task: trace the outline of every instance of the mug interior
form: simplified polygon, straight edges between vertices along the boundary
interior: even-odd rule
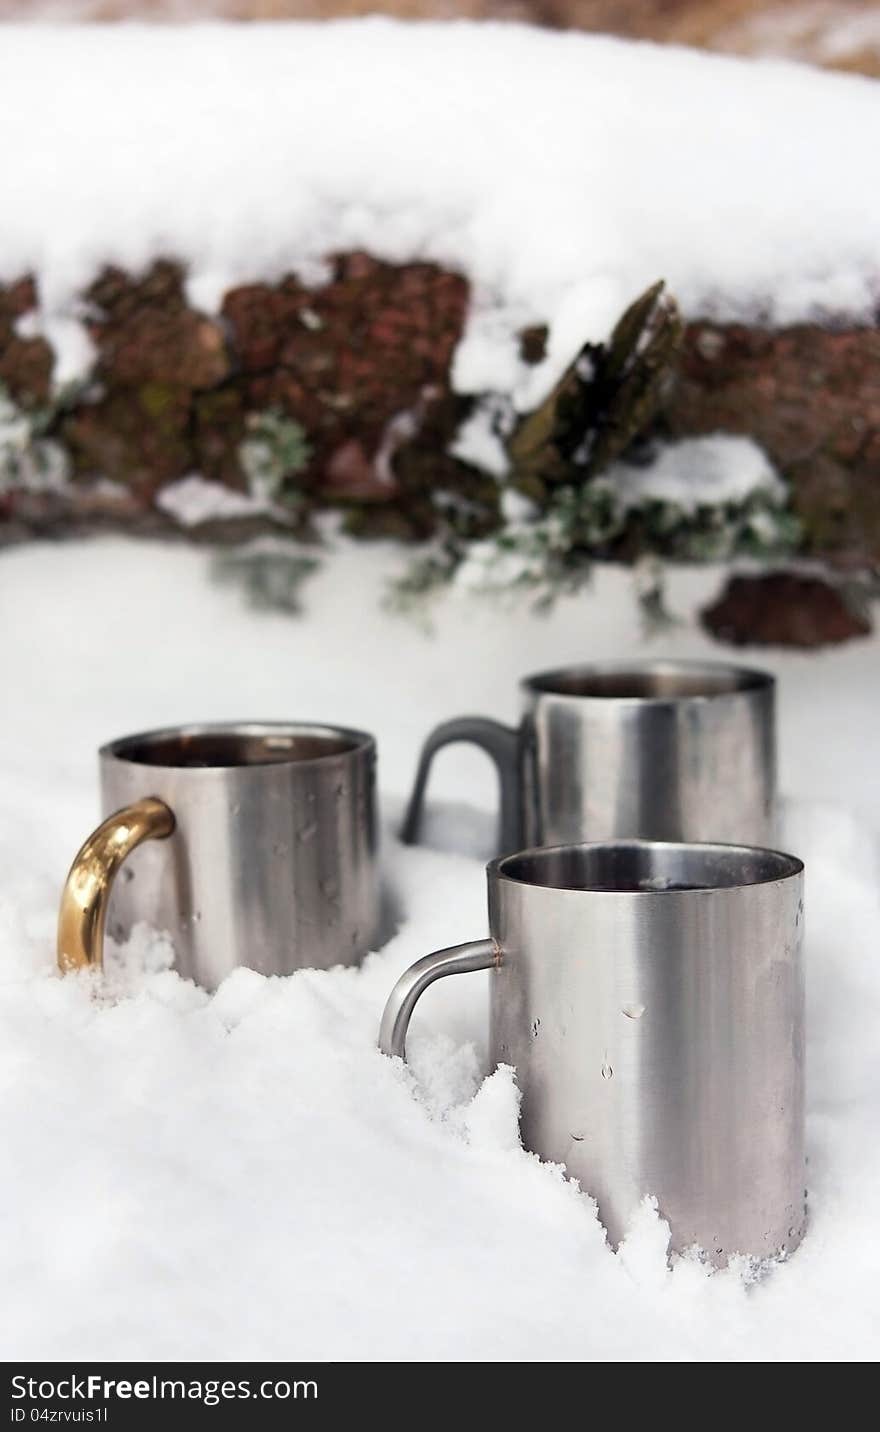
[[[567,667],[536,674],[526,680],[525,685],[532,692],[584,698],[655,700],[703,698],[753,690],[768,686],[773,680],[768,674],[754,669],[718,663],[678,662],[650,662],[633,664],[611,663]]]
[[[778,851],[734,845],[623,841],[544,848],[517,853],[495,863],[495,871],[504,878],[544,888],[610,892],[643,893],[731,888],[782,880],[799,873],[804,867],[798,858]]]
[[[316,726],[290,727],[261,726],[182,728],[146,733],[125,738],[105,748],[105,752],[121,760],[143,765],[170,768],[222,768],[306,762],[345,754],[361,748],[371,740],[363,733]]]

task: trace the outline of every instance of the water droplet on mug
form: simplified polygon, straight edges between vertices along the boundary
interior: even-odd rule
[[[622,1008],[622,1013],[628,1018],[632,1020],[637,1020],[641,1018],[645,1012],[646,1006],[640,1003],[625,1004]]]
[[[791,1227],[788,1231],[789,1238],[795,1238],[797,1231],[795,1227]]]
[[[305,843],[313,839],[317,832],[317,822],[311,821],[300,830],[297,837],[300,843]]]
[[[202,915],[200,911],[197,911],[193,913],[191,918],[193,923],[198,923],[202,920]]]
[[[584,1141],[584,1136],[574,1134],[570,1132],[570,1137],[573,1141],[580,1142]]]
[[[540,1018],[536,1018],[533,1022],[531,1028],[531,1037],[533,1040],[537,1038],[540,1025]]]
[[[601,1069],[601,1075],[604,1080],[610,1080],[613,1076],[613,1069],[606,1056]]]
[[[673,883],[669,877],[659,875],[651,877],[645,877],[638,882],[639,889],[647,891],[663,892],[669,890]]]
[[[346,788],[343,782],[336,787],[335,794],[337,800],[341,800],[346,794]]]

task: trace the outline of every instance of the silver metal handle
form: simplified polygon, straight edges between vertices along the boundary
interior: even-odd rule
[[[471,742],[485,751],[495,763],[498,772],[500,789],[499,848],[501,854],[509,853],[521,846],[521,782],[519,764],[519,732],[494,720],[480,717],[462,717],[437,726],[424,743],[409,804],[401,833],[402,842],[412,845],[417,841],[421,826],[427,780],[434,755],[444,746],[457,742]]]
[[[495,968],[500,962],[500,950],[492,938],[449,947],[425,956],[408,968],[396,983],[387,1001],[380,1026],[379,1047],[383,1053],[405,1059],[406,1036],[411,1015],[418,1000],[426,988],[437,979],[452,974]]]

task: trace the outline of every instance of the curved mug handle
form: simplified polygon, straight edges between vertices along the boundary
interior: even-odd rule
[[[426,787],[433,757],[444,746],[457,742],[471,742],[486,752],[494,762],[498,771],[500,791],[499,847],[502,854],[517,849],[521,843],[521,824],[522,786],[519,762],[519,731],[494,720],[480,717],[464,717],[448,721],[436,727],[426,740],[421,752],[415,780],[406,815],[401,831],[401,840],[406,844],[416,844],[421,828]]]
[[[157,798],[147,797],[111,815],[89,836],[75,857],[63,890],[58,921],[57,962],[62,974],[86,967],[102,968],[106,913],[114,878],[128,854],[148,838],[167,838],[175,829],[175,819],[171,810]]]
[[[437,979],[453,974],[495,968],[500,964],[501,951],[493,939],[483,939],[446,948],[425,956],[410,966],[398,980],[387,1001],[382,1018],[378,1042],[381,1053],[405,1059],[406,1036],[411,1016],[418,1000],[426,988]]]

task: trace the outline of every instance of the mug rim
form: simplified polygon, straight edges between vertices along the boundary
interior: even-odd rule
[[[803,875],[805,862],[793,854],[773,848],[720,842],[659,841],[632,839],[620,839],[589,842],[574,842],[548,846],[534,846],[495,858],[485,867],[488,881],[504,882],[534,890],[543,889],[561,893],[618,896],[656,897],[691,896],[748,889],[781,882]],[[532,880],[511,873],[503,868],[517,860],[548,859],[563,852],[614,850],[660,850],[680,852],[699,852],[716,856],[767,857],[783,866],[781,870],[758,879],[739,879],[733,882],[687,887],[658,888],[649,886],[623,889],[610,886],[583,886],[548,883]]]
[[[657,658],[644,660],[607,660],[591,662],[575,662],[542,670],[523,677],[520,683],[521,689],[535,696],[549,696],[562,701],[633,704],[638,706],[712,701],[775,688],[776,676],[765,669],[734,663],[695,659]],[[682,693],[630,694],[597,691],[580,693],[564,689],[563,681],[610,677],[644,678],[654,675],[667,675],[698,679],[703,673],[709,690]],[[723,677],[733,678],[733,684],[712,686],[713,679],[719,683]]]
[[[315,721],[272,721],[235,720],[229,721],[184,723],[134,732],[102,744],[98,751],[99,759],[113,761],[139,768],[180,772],[195,774],[234,770],[276,769],[280,767],[313,766],[376,749],[376,739],[372,734],[358,729]],[[305,757],[273,758],[270,762],[202,763],[195,765],[138,759],[128,753],[130,749],[167,740],[197,738],[203,736],[254,737],[274,736],[334,738],[347,743],[345,749]]]

